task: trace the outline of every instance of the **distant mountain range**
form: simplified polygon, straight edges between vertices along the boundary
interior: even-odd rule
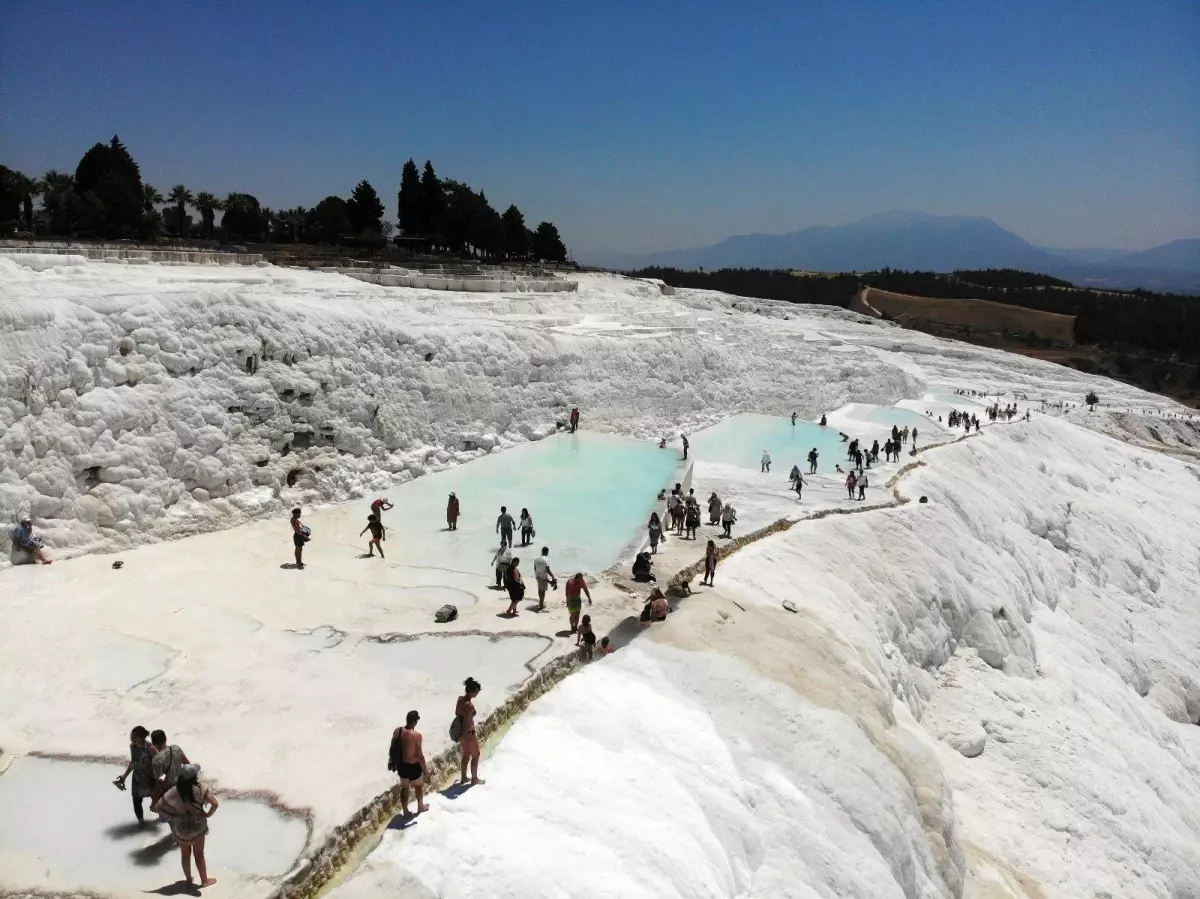
[[[1078,285],[1097,287],[1141,287],[1154,290],[1200,293],[1200,238],[1179,240],[1140,252],[1101,249],[1059,250],[1038,247],[984,217],[939,216],[920,212],[890,212],[841,226],[816,226],[785,234],[754,234],[731,237],[712,246],[662,252],[618,261],[621,268],[657,266],[685,269],[740,267],[802,269],[820,271],[863,271],[890,268],[944,272],[960,269],[1009,268],[1038,272],[1066,279]]]

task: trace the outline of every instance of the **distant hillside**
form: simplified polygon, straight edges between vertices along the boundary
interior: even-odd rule
[[[1111,265],[1194,272],[1200,272],[1200,238],[1177,240],[1142,252],[1125,255],[1109,261]]]
[[[1081,286],[1112,289],[1139,288],[1200,294],[1200,240],[1181,240],[1139,253],[1102,250],[1071,251],[1070,259],[1038,247],[984,217],[937,216],[919,212],[894,212],[870,217],[841,227],[816,226],[785,234],[752,234],[732,237],[707,247],[666,251],[643,256],[623,268],[665,267],[678,269],[723,268],[796,269],[826,272],[854,272],[893,269],[945,272],[966,269],[1015,269],[1063,278]]]
[[[840,227],[817,226],[782,235],[756,234],[732,237],[710,247],[654,253],[643,260],[645,265],[687,268],[753,267],[758,268],[797,268],[822,271],[859,271],[892,268],[949,271],[959,268],[1013,268],[1039,271],[1059,260],[985,218],[942,217],[919,213],[889,213]]]
[[[853,311],[878,317],[885,316],[907,327],[917,327],[926,322],[965,328],[973,332],[985,332],[994,334],[1031,335],[1060,344],[1073,344],[1075,317],[981,299],[920,297],[865,287],[855,297],[850,306]]]

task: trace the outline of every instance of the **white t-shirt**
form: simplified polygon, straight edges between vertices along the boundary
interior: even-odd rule
[[[540,580],[550,580],[550,569],[548,557],[544,556],[535,557],[534,566],[535,579]]]

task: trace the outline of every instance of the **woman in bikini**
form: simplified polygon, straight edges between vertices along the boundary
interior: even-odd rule
[[[461,774],[460,782],[464,784],[480,785],[486,782],[478,777],[478,770],[481,751],[475,724],[476,710],[473,702],[481,689],[481,685],[470,676],[464,682],[464,694],[457,699],[455,714],[462,720],[462,729],[459,743],[462,751]],[[470,769],[470,778],[468,781],[468,765]]]

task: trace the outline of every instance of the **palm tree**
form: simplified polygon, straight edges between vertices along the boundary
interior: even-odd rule
[[[203,222],[203,230],[205,238],[211,238],[215,230],[215,212],[224,208],[224,202],[209,191],[198,191],[195,196],[194,205],[200,211]]]
[[[33,225],[33,197],[42,193],[45,188],[44,184],[36,179],[31,178],[19,172],[12,172],[13,185],[22,199],[22,217],[25,231],[32,231]]]
[[[79,200],[74,190],[75,182],[73,174],[50,170],[42,176],[42,216],[51,234],[66,235],[72,234],[78,224],[79,212]]]
[[[184,185],[180,184],[172,188],[166,198],[167,202],[175,204],[177,208],[177,225],[178,235],[181,239],[187,236],[185,232],[186,216],[186,206],[194,202],[194,196]]]
[[[149,213],[157,206],[166,202],[161,193],[151,185],[143,184],[143,196],[144,210]]]
[[[296,243],[302,242],[309,215],[309,210],[302,206],[297,206],[287,211],[289,231],[291,242]]]

